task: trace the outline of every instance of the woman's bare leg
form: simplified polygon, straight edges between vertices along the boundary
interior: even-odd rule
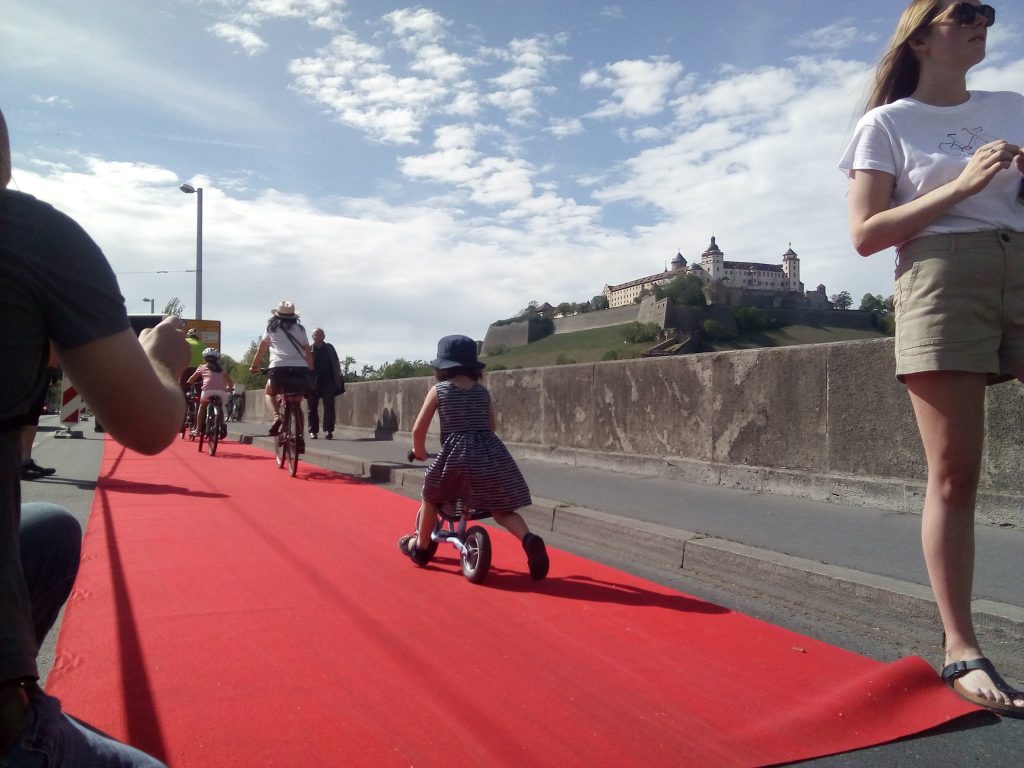
[[[974,514],[984,440],[985,375],[965,372],[941,371],[908,375],[906,380],[927,459],[928,479],[922,523],[922,542],[927,569],[946,635],[946,664],[982,657],[972,620],[971,609],[975,547]],[[985,671],[974,670],[959,678],[962,685],[992,701],[1008,703],[1010,699],[995,688]]]

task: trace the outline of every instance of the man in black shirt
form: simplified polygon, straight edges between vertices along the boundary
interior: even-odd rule
[[[111,436],[132,450],[153,455],[168,446],[180,429],[185,408],[177,378],[187,359],[187,345],[174,317],[135,337],[114,274],[100,249],[73,220],[32,196],[9,190],[12,166],[6,124],[0,112],[0,304],[16,325],[0,337],[0,358],[5,362],[0,384],[0,765],[36,765],[55,755],[60,766],[160,766],[157,760],[81,725],[61,712],[60,703],[38,688],[36,658],[39,646],[71,589],[77,570],[81,531],[75,518],[54,504],[21,504],[22,456],[21,429],[29,420],[47,380],[48,349],[51,342],[60,364]]]

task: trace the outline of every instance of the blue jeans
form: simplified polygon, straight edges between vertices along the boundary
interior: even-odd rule
[[[12,748],[0,758],[0,768],[167,768],[162,763],[144,753],[99,732],[63,713],[57,699],[47,695],[33,684],[27,689],[33,710],[30,723]]]
[[[13,746],[0,757],[0,768],[54,768],[61,765],[70,768],[161,768],[162,763],[75,720],[62,712],[59,701],[33,684],[26,688],[32,708],[29,724]],[[22,566],[32,603],[33,623],[39,644],[53,625],[73,586],[80,559],[81,527],[73,516],[58,506],[42,503],[26,503],[21,509],[20,543]]]

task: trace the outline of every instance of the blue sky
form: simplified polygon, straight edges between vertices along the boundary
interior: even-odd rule
[[[6,0],[0,35],[0,102],[11,128],[16,186],[73,215],[101,245],[116,270],[130,313],[177,296],[194,311],[195,197],[177,190],[182,181],[204,188],[203,317],[222,321],[224,351],[236,357],[262,332],[269,310],[283,297],[295,301],[307,327],[322,326],[341,352],[364,364],[433,357],[437,337],[454,332],[482,338],[490,321],[513,315],[532,301],[584,301],[612,284],[660,271],[677,251],[695,261],[714,234],[727,259],[779,263],[790,243],[801,258],[801,276],[809,290],[822,282],[830,292],[891,294],[893,253],[857,257],[847,238],[844,177],[834,168],[863,101],[868,77],[904,5],[900,2],[736,1],[443,0],[415,5],[375,0]],[[1019,90],[1024,82],[1024,9],[1000,4],[985,63],[971,72],[972,88]]]

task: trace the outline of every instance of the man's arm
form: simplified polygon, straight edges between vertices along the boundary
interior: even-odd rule
[[[144,331],[137,340],[130,328],[70,349],[57,349],[58,358],[73,383],[108,432],[127,448],[146,454],[155,454],[167,447],[182,427],[185,404],[177,379],[189,358],[188,347],[175,317],[169,317],[148,332]]]

